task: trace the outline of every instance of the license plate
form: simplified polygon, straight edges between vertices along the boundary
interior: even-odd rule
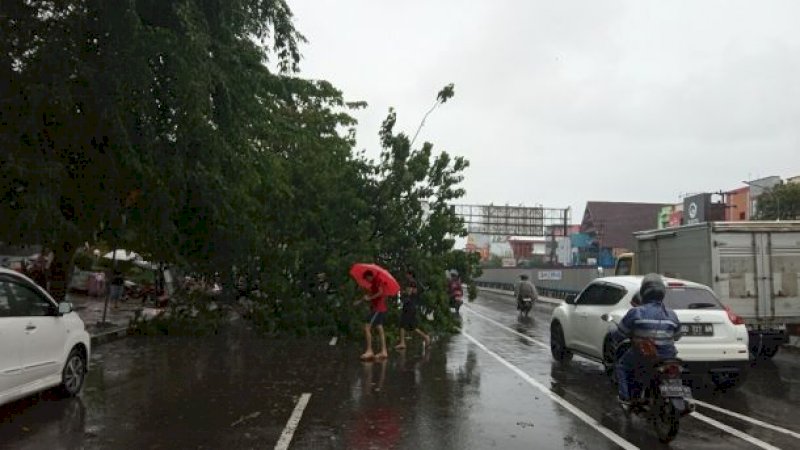
[[[686,336],[714,336],[714,329],[713,324],[705,324],[702,323],[698,324],[681,324],[681,333]]]
[[[691,398],[691,388],[682,384],[681,380],[669,380],[661,383],[660,389],[662,397],[678,397]]]

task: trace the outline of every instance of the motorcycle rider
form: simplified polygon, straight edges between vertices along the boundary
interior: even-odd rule
[[[538,293],[534,284],[529,281],[529,276],[526,274],[520,274],[520,280],[515,288],[517,301],[517,310],[522,310],[523,299],[527,298],[531,298],[534,302],[538,300]]]
[[[636,381],[636,372],[642,368],[653,365],[657,360],[676,358],[677,350],[674,343],[680,336],[680,322],[675,312],[664,305],[663,300],[666,294],[666,286],[661,276],[657,274],[648,274],[643,279],[639,293],[642,304],[630,310],[621,321],[617,329],[616,339],[631,338],[631,346],[619,360],[616,367],[618,386],[619,401],[625,406],[629,406],[631,402],[631,389]]]

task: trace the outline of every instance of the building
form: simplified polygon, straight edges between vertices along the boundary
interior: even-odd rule
[[[599,202],[595,201],[589,201],[586,207],[581,225],[581,233],[586,235],[591,239],[594,252],[594,258],[598,265],[609,267],[613,266],[615,257],[624,252],[631,251],[634,247],[634,232],[654,229],[658,228],[658,217],[663,208],[672,205],[660,203]]]
[[[725,193],[726,201],[725,221],[747,221],[751,218],[749,205],[750,197],[750,186],[745,186]]]
[[[800,175],[798,175],[796,176],[787,178],[786,181],[787,184],[800,184]]]

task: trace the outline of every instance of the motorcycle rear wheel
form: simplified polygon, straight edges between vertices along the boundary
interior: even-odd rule
[[[680,415],[669,400],[660,397],[653,403],[652,419],[653,425],[657,436],[660,442],[665,443],[669,443],[677,436],[679,429]]]

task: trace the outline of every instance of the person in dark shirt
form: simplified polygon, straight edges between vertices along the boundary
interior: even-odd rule
[[[419,303],[419,296],[418,285],[411,270],[406,273],[407,285],[404,290],[402,298],[402,309],[400,321],[400,343],[394,348],[401,350],[406,349],[405,340],[406,336],[404,332],[415,333],[422,337],[426,346],[430,344],[431,337],[418,328],[417,311],[417,306]]]

